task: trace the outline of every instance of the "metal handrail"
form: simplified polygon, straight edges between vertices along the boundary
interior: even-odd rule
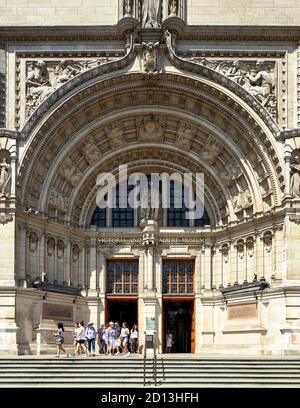
[[[155,385],[156,387],[157,383],[157,346],[156,333],[153,333],[153,377]],[[144,359],[143,363],[144,373],[144,387],[146,384],[146,378],[147,358],[147,335],[145,331],[144,333],[145,336],[144,341]]]

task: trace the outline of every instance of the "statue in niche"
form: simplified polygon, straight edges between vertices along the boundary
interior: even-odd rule
[[[169,16],[177,16],[178,14],[178,0],[169,0]]]
[[[132,0],[124,0],[123,3],[123,16],[126,17],[132,17]]]
[[[160,28],[161,17],[162,7],[162,0],[143,0],[142,3],[142,27],[145,28]]]
[[[44,61],[38,60],[34,65],[32,71],[29,72],[26,79],[26,86],[30,89],[28,97],[28,103],[38,105],[43,102],[46,97],[53,92],[53,88],[50,82],[48,70]]]
[[[38,237],[36,233],[34,232],[30,232],[29,237],[29,249],[31,252],[35,252],[35,251],[37,247],[38,241]]]
[[[145,223],[150,220],[156,221],[157,222],[159,218],[160,209],[161,205],[161,198],[159,193],[154,186],[152,182],[151,181],[148,185],[148,189],[141,191],[141,221],[140,223],[141,225]]]
[[[269,96],[272,92],[273,86],[273,82],[270,74],[267,70],[265,61],[260,60],[256,62],[257,74],[254,76],[249,73],[245,76],[249,81],[249,85],[245,84],[244,86],[248,91],[251,94],[255,97],[261,102],[264,102]]]
[[[145,71],[149,73],[153,73],[157,71],[157,49],[159,46],[159,42],[154,43],[152,42],[146,43],[142,43],[144,50],[144,54],[143,52],[145,67]]]
[[[7,157],[3,157],[1,162],[0,163],[0,198],[4,197],[8,198],[10,196],[11,188],[11,166],[8,162],[6,158]]]
[[[290,182],[290,187],[292,196],[295,197],[300,197],[300,163],[295,163],[297,164],[290,164],[290,166],[293,171]]]

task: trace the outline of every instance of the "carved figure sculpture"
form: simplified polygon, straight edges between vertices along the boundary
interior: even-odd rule
[[[162,0],[143,0],[142,3],[142,27],[145,28],[160,28],[161,16],[162,4]]]
[[[254,96],[260,101],[264,101],[272,92],[273,84],[272,79],[269,72],[267,71],[265,61],[259,60],[256,64],[257,73],[254,77],[249,73],[245,76],[249,79],[250,85],[245,84],[245,87],[248,91],[250,93]]]
[[[292,196],[295,197],[300,197],[300,163],[296,163],[298,164],[291,164],[290,166],[293,171],[290,182],[290,186]]]
[[[35,64],[33,69],[28,75],[26,79],[26,84],[30,89],[30,94],[37,104],[38,105],[54,90],[50,82],[49,78],[49,74],[45,62],[39,59]]]
[[[154,187],[152,182],[149,183],[149,188],[144,191],[142,191],[141,196],[141,223],[146,222],[144,221],[152,220],[157,222],[159,217],[160,203],[160,195],[158,190],[157,192]]]
[[[132,16],[132,0],[124,0],[123,3],[123,15],[124,17],[128,17]]]
[[[0,197],[9,197],[11,190],[11,166],[7,161],[5,157],[3,157],[1,162],[0,165]]]
[[[169,0],[169,16],[177,16],[178,14],[178,0]]]
[[[144,49],[144,53],[143,54],[145,66],[145,71],[149,73],[152,73],[157,71],[157,49],[159,45],[159,42],[154,43],[152,42],[146,43],[142,43]]]

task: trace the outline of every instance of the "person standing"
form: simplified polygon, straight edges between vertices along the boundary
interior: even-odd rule
[[[75,352],[75,356],[78,356],[79,354],[79,350],[83,349],[85,355],[86,353],[87,355],[87,349],[85,344],[86,340],[86,337],[84,323],[85,322],[81,321],[79,327],[77,331],[77,344]]]
[[[120,336],[121,342],[121,344],[123,348],[124,352],[124,356],[126,356],[130,355],[130,353],[128,349],[129,337],[130,334],[129,331],[128,325],[125,321],[122,325],[121,334],[121,338]]]
[[[105,342],[103,336],[104,336],[105,326],[103,323],[98,329],[97,333],[98,337],[99,354],[104,354],[105,352]]]
[[[109,323],[108,334],[108,354],[114,355],[114,351],[116,347],[116,332],[114,327],[114,323],[112,322]]]
[[[170,331],[167,332],[166,341],[166,351],[167,353],[171,353],[172,348],[174,344],[173,335]]]
[[[136,352],[137,354],[138,346],[138,336],[139,338],[138,328],[137,324],[134,324],[131,330],[130,335],[130,345],[131,353],[135,354]]]
[[[66,354],[67,354],[66,351],[63,346],[64,342],[64,327],[62,323],[58,323],[57,328],[58,326],[58,329],[56,333],[52,335],[56,338],[56,346],[57,352],[56,357],[60,357],[60,352],[62,351]]]
[[[74,330],[73,335],[73,352],[75,353],[77,345],[77,338],[79,326],[79,323],[77,322],[76,321]]]
[[[91,356],[91,355],[95,356],[95,347],[96,331],[94,327],[92,322],[89,323],[85,333],[87,341],[88,349],[88,355]]]

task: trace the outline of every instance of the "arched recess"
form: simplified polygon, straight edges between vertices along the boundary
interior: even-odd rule
[[[280,206],[284,184],[281,161],[274,135],[260,115],[230,90],[210,80],[188,73],[161,73],[152,78],[139,72],[117,72],[80,84],[54,104],[48,114],[44,114],[45,106],[40,107],[43,117],[35,122],[25,126],[26,131],[30,128],[30,133],[23,135],[27,140],[18,176],[18,196],[24,209],[31,207],[38,208],[42,213],[49,214],[51,206],[61,213],[60,220],[76,225],[85,224],[86,217],[83,209],[89,208],[88,200],[95,185],[95,177],[102,171],[111,171],[120,164],[150,161],[160,158],[168,169],[171,163],[190,171],[203,172],[208,181],[207,192],[216,225],[243,218]],[[159,127],[160,137],[141,137],[142,130],[151,119]],[[164,167],[158,161],[157,167]]]

